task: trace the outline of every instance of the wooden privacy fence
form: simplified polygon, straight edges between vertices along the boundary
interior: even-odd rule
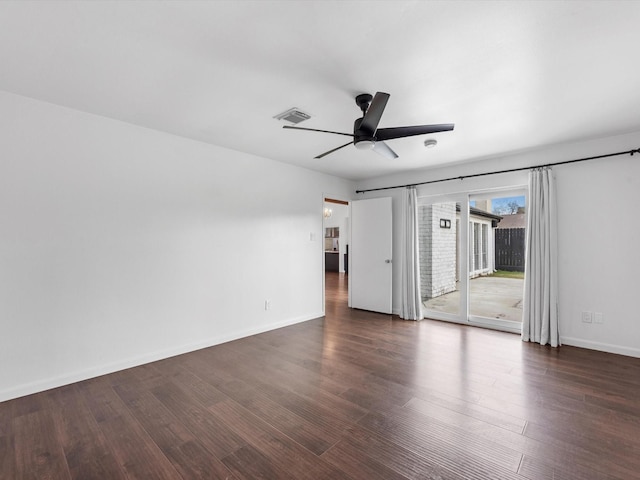
[[[524,272],[525,262],[525,228],[499,228],[494,230],[495,234],[495,267],[498,270],[513,271],[519,271]]]

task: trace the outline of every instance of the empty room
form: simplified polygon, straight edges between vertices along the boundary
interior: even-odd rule
[[[198,479],[507,480],[640,479],[640,325],[637,312],[640,228],[637,217],[640,182],[640,28],[640,1],[316,1],[268,0],[32,1],[0,0],[0,479]]]

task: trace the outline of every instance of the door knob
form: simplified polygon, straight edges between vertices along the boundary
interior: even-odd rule
[[[388,263],[392,263],[391,259],[387,259],[386,258],[385,263],[390,264]]]

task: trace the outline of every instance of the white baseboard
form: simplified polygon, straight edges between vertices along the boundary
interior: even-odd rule
[[[640,358],[640,349],[591,341],[577,338],[567,337],[561,336],[561,343],[564,345],[574,346],[594,350],[623,355],[633,357]]]
[[[108,374],[160,360],[206,348],[253,335],[258,334],[321,317],[323,313],[307,315],[241,331],[210,338],[204,341],[189,344],[129,358],[125,360],[90,368],[44,380],[26,383],[0,391],[0,402],[9,400],[96,377]]]

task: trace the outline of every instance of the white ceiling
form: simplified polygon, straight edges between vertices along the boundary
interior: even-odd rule
[[[548,145],[640,130],[640,1],[507,2],[503,1],[244,1],[98,1],[0,2],[0,89],[174,134],[353,179],[362,179],[404,170],[430,167]],[[312,157],[349,140],[336,135],[285,130],[273,116],[295,106],[314,117],[299,126],[349,132],[360,112],[353,99],[357,93],[389,92],[391,96],[379,127],[455,122],[455,131],[388,141],[400,157],[394,161],[350,146],[317,161]],[[439,141],[437,148],[425,150],[423,140],[432,137]]]

